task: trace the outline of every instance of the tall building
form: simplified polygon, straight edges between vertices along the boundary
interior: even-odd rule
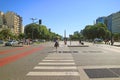
[[[107,18],[107,27],[109,31],[112,31],[112,15],[109,15]]]
[[[114,33],[120,33],[120,11],[115,13],[114,13],[108,16],[107,19],[107,23],[108,29]]]
[[[3,24],[3,17],[4,13],[2,12],[0,12],[0,26],[4,25]]]
[[[114,33],[120,33],[120,11],[115,13],[114,13],[106,17],[100,17],[96,19],[96,23],[102,23],[106,24],[106,25],[108,29],[109,30]]]
[[[8,27],[5,22],[6,22],[4,17],[4,13],[2,12],[0,12],[0,31],[5,28],[9,28]]]
[[[15,13],[14,12],[10,12],[10,11],[4,14],[3,12],[0,12],[0,25],[2,25],[2,27],[0,27],[0,28],[4,29],[2,28],[5,27],[5,26],[11,30],[13,34],[14,33],[16,35],[20,34],[21,32],[22,34],[22,26],[23,28],[22,23],[22,17],[21,17]]]
[[[5,15],[6,23],[9,28],[10,28],[13,33],[18,35],[19,34],[22,32],[22,17],[21,17],[15,13],[13,12],[7,12]]]
[[[96,23],[100,23],[107,24],[106,21],[106,17],[100,17],[96,19]]]

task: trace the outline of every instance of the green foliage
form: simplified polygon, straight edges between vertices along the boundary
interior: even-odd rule
[[[25,36],[25,34],[24,33],[20,33],[18,36],[18,37],[20,40],[24,38]]]
[[[114,33],[113,36],[115,41],[120,41],[120,33]]]
[[[2,29],[4,30],[0,31],[0,39],[5,40],[7,40],[13,38],[13,34],[10,29]]]
[[[61,40],[62,38],[63,37],[53,32],[52,33],[50,29],[46,29],[48,28],[44,25],[41,25],[33,23],[31,24],[29,24],[25,26],[25,28],[24,33],[22,33],[18,35],[13,34],[10,29],[4,29],[1,31],[0,32],[0,39],[5,40],[13,39],[20,40],[24,38],[37,39],[38,39],[53,40],[57,35]]]
[[[90,39],[99,38],[105,39],[108,38],[106,39],[110,38],[110,30],[109,32],[105,24],[99,23],[98,24],[92,25],[87,25],[83,31],[83,34],[86,39]]]
[[[50,40],[54,40],[52,39],[56,36],[62,37],[61,36],[55,33],[50,31],[50,29],[46,29],[48,28],[44,25],[41,25],[33,23],[31,24],[29,24],[25,26],[25,31],[24,29],[25,33],[25,37],[27,38],[36,39],[41,39]]]
[[[70,35],[70,39],[73,40],[78,40],[83,39],[83,38],[82,34],[78,31],[75,31],[73,35]]]

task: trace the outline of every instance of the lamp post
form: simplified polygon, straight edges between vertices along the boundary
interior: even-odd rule
[[[70,43],[71,46],[71,42],[72,38],[71,40],[72,35],[69,35]]]
[[[30,18],[32,21],[33,24],[35,20],[38,20],[35,18]],[[32,28],[32,41],[33,39],[33,32],[34,30],[32,26]]]
[[[111,27],[111,44],[112,46],[114,42],[113,41],[113,36],[112,29],[112,25]]]
[[[113,36],[112,25],[112,18],[111,20],[111,45],[113,45],[114,41],[113,40]]]

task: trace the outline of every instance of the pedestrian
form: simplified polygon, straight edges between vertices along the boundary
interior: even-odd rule
[[[79,39],[79,44],[81,44],[81,39]]]
[[[56,40],[54,46],[56,49],[57,52],[57,47],[59,47],[59,43],[58,40]]]

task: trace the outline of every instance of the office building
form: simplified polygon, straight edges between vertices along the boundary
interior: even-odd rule
[[[107,24],[106,21],[106,17],[100,17],[96,19],[96,23],[98,24],[99,23]]]
[[[99,23],[107,24],[106,25],[109,31],[113,32],[114,33],[120,33],[120,11],[118,12],[117,12],[105,17],[100,17],[96,19],[96,24]]]
[[[107,25],[108,29],[114,33],[120,33],[120,12],[115,12],[117,13],[114,13],[108,16],[107,19]]]

